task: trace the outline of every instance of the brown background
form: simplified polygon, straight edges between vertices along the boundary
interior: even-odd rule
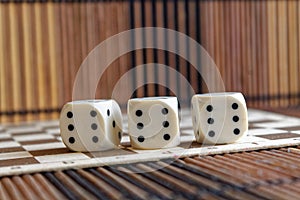
[[[299,28],[300,12],[300,1],[179,1],[168,0],[146,1],[136,0],[132,1],[61,2],[0,2],[0,122],[45,119],[57,118],[61,107],[64,103],[71,100],[73,82],[77,71],[84,59],[93,48],[102,41],[114,34],[137,27],[154,26],[170,28],[185,33],[203,45],[215,61],[222,75],[227,91],[240,91],[244,93],[249,107],[287,107],[299,104],[300,90],[299,74],[300,32]],[[108,69],[99,82],[97,98],[110,98],[114,85],[121,76],[134,66],[145,63],[156,62],[168,65],[177,70],[189,80],[197,93],[205,92],[206,88],[199,75],[188,62],[176,55],[158,50],[144,49],[119,57]],[[133,96],[171,95],[165,87],[153,85],[148,85],[137,90]],[[143,78],[155,79],[155,72],[144,71],[136,75],[136,79]],[[178,92],[188,103],[190,96],[182,85],[178,85]],[[165,74],[166,81],[170,84],[176,84],[174,77],[169,77]],[[134,89],[134,79],[130,86]],[[190,55],[198,53],[192,51]],[[119,102],[123,105],[127,102]]]

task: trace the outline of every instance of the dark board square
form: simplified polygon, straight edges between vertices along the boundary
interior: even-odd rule
[[[55,139],[47,139],[43,140],[39,140],[25,141],[20,141],[19,143],[22,145],[32,145],[37,144],[50,143],[59,142],[59,140]]]
[[[203,144],[201,144],[195,141],[190,141],[192,142],[180,142],[182,143],[178,146],[186,149],[189,148],[199,148],[203,146]]]
[[[300,137],[300,134],[290,133],[275,133],[277,134],[272,134],[260,135],[256,135],[256,137],[259,137],[272,140],[284,139],[291,138],[295,138]]]
[[[24,165],[33,164],[40,163],[37,160],[32,157],[27,157],[29,158],[18,158],[14,159],[4,160],[0,162],[0,167],[7,166],[17,167],[16,165]]]
[[[273,120],[269,119],[263,120],[260,119],[256,120],[255,119],[248,122],[251,123],[268,123],[275,122],[278,120]]]
[[[248,122],[250,123],[249,124],[248,128],[251,129],[258,128],[261,127],[256,125],[263,123],[270,123],[278,121],[276,120],[252,120]]]
[[[300,131],[300,126],[291,126],[293,127],[288,127],[280,128],[281,130],[292,131]]]
[[[0,138],[0,142],[3,142],[14,141],[12,138],[2,138],[1,140]]]
[[[0,153],[8,153],[13,152],[26,151],[21,147],[10,147],[8,148],[0,148]]]
[[[15,136],[25,135],[40,134],[46,134],[46,133],[39,130],[35,131],[34,130],[32,131],[20,131],[12,132],[11,135],[13,136],[17,135]]]
[[[249,129],[254,129],[259,127],[255,126],[255,124],[251,124],[251,122],[248,126]]]
[[[30,154],[34,156],[39,156],[51,155],[62,154],[69,153],[73,152],[66,148],[60,148],[58,149],[50,149],[42,150],[30,151]]]
[[[35,124],[33,123],[26,123],[22,124],[24,123],[18,123],[20,124],[17,123],[15,124],[5,125],[6,130],[7,129],[14,128],[23,128],[21,127],[26,128],[31,127],[35,127]]]

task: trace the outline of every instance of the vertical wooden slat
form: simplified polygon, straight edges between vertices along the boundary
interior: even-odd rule
[[[246,14],[246,10],[248,9],[245,1],[241,1],[239,9],[240,9],[240,22],[239,27],[240,25],[241,49],[240,53],[241,61],[240,66],[241,74],[242,86],[242,90],[247,96],[248,92],[248,80],[247,71],[249,63],[247,61],[247,49],[245,48],[243,48],[247,46],[247,26],[248,26],[246,22],[247,17]]]
[[[261,57],[262,59],[261,64],[261,68],[258,69],[259,76],[261,80],[261,92],[263,96],[261,106],[269,106],[269,85],[268,81],[269,77],[268,64],[268,37],[267,8],[267,1],[262,1],[260,5],[261,11],[261,35],[262,33],[261,40],[262,41],[261,48],[261,52],[262,50]]]
[[[128,7],[129,13],[129,27],[130,29],[134,29],[135,27],[135,10],[136,4],[134,0],[129,0],[129,9]],[[136,71],[133,70],[132,73],[132,77],[131,84],[133,89],[132,98],[136,98],[137,96],[136,83],[137,85],[137,75]],[[138,53],[134,50],[130,53],[130,69],[133,69],[136,65],[136,53]],[[136,44],[136,39],[135,41],[136,36],[134,32],[132,32],[130,36],[130,46],[133,50],[135,48]]]
[[[34,88],[33,80],[34,74],[35,76],[33,69],[33,62],[34,57],[32,52],[33,48],[32,43],[33,45],[32,39],[33,41],[32,35],[33,37],[32,30],[33,30],[32,23],[33,18],[32,20],[30,13],[31,13],[31,5],[27,3],[22,3],[23,14],[22,21],[23,26],[22,27],[24,31],[24,37],[23,41],[24,45],[23,44],[24,51],[23,49],[24,57],[24,74],[25,78],[24,89],[26,92],[24,99],[26,104],[24,108],[22,109],[29,110],[33,110],[35,109],[34,102],[34,97],[35,97],[33,88]],[[32,120],[34,119],[32,113],[28,113],[27,116],[27,120]]]
[[[154,96],[158,96],[159,94],[159,85],[157,84],[159,79],[158,66],[158,50],[157,48],[153,48],[153,58],[154,68],[152,73],[153,73],[154,82],[153,86],[154,90]],[[157,1],[153,0],[151,0],[151,7],[152,15],[151,26],[156,28],[159,20],[158,17],[157,7]],[[151,37],[152,43],[154,46],[157,44],[158,38],[157,32],[155,29]]]
[[[82,45],[86,46],[88,41],[87,40],[82,43],[82,34],[84,34],[87,32],[91,34],[92,32],[88,32],[90,31],[86,29],[86,27],[82,28],[85,24],[84,20],[81,19],[85,17],[81,12],[80,5],[85,5],[85,3],[77,2],[73,2],[68,4],[68,6],[72,11],[69,17],[73,18],[73,24],[72,21],[70,25],[72,28],[72,38],[68,38],[73,45],[73,55],[69,55],[71,60],[73,60],[74,67],[70,69],[73,70],[70,72],[74,78],[76,77],[78,70],[80,66],[83,61],[84,57],[82,57]],[[88,91],[85,86],[85,85],[87,81],[84,81],[84,85],[80,85],[80,89],[82,92],[87,91]],[[73,84],[75,83],[71,83],[72,90],[73,88]],[[88,81],[88,78],[84,79]]]
[[[288,106],[289,79],[288,74],[289,74],[288,61],[288,57],[287,50],[288,52],[287,39],[287,2],[285,1],[278,1],[278,8],[277,6],[278,13],[277,17],[278,23],[278,39],[277,37],[278,43],[278,60],[279,88],[280,96],[282,96],[282,98],[280,98],[280,106]]]
[[[120,2],[114,1],[112,1],[109,3],[108,12],[111,17],[109,23],[106,28],[111,31],[108,33],[106,38],[110,38],[112,36],[117,34],[118,32],[118,7],[122,6],[121,5]],[[107,98],[112,98],[112,94],[114,87],[118,80],[120,76],[120,71],[119,66],[120,62],[119,61],[119,56],[111,65],[108,69],[108,73],[107,77],[108,83],[108,94]],[[113,48],[114,52],[119,52],[119,46],[117,45]],[[111,54],[113,52],[107,52]]]
[[[255,89],[256,90],[255,99],[255,103],[258,107],[262,105],[263,98],[263,94],[264,95],[262,90],[263,88],[261,76],[263,71],[263,65],[262,63],[265,58],[262,58],[262,42],[263,44],[262,35],[263,35],[261,23],[262,23],[262,19],[261,2],[256,1],[254,6],[255,12],[255,22],[254,20],[255,28],[255,53],[253,52],[254,59],[256,64],[252,67],[255,69],[253,75],[256,77],[257,85]]]
[[[68,45],[69,41],[68,40],[70,39],[67,33],[68,27],[68,13],[67,9],[68,3],[64,2],[62,2],[58,4],[60,4],[61,28],[61,38],[62,58],[62,65],[63,71],[62,69],[63,78],[63,82],[64,88],[63,86],[64,94],[64,99],[65,101],[69,101],[72,99],[71,94],[71,84],[70,79],[71,81],[70,67],[71,67],[68,56],[70,53],[68,49]]]
[[[99,38],[101,42],[105,40],[105,39],[109,37],[111,30],[109,30],[109,26],[112,19],[108,18],[106,19],[107,16],[110,16],[110,12],[109,7],[110,2],[108,1],[101,1],[98,5],[99,28]],[[108,96],[110,85],[110,80],[108,77],[109,73],[108,69],[101,78],[101,80],[98,86],[97,93],[97,97],[106,98],[108,98]],[[94,20],[89,20],[93,11],[89,12],[89,10],[87,10],[87,24],[90,31],[95,30],[92,24],[93,24]],[[92,46],[95,42],[95,38],[93,38],[93,41],[89,41],[90,45],[89,44],[89,49],[92,50]],[[100,52],[107,56],[109,56],[109,52],[107,52],[104,48],[104,52]],[[91,34],[88,34],[88,40],[93,37]],[[93,72],[89,72],[89,76],[93,74]],[[90,61],[93,62],[95,61]]]
[[[40,23],[41,31],[41,41],[37,44],[41,45],[39,47],[42,53],[41,54],[41,58],[43,61],[39,67],[43,69],[40,71],[43,75],[39,77],[41,82],[43,83],[41,88],[44,91],[40,94],[45,96],[43,100],[46,102],[41,102],[41,109],[45,114],[45,119],[47,119],[51,118],[51,112],[50,112],[52,96],[54,95],[51,90],[51,76],[50,69],[51,71],[50,60],[50,47],[49,28],[48,26],[49,22],[47,4],[43,2],[40,6],[41,13],[40,17],[41,17]]]
[[[30,20],[32,24],[31,31],[32,36],[31,52],[32,60],[32,64],[31,69],[33,74],[32,79],[33,77],[33,85],[30,86],[33,88],[33,93],[35,94],[35,98],[33,98],[34,111],[33,112],[32,111],[34,120],[36,120],[38,119],[40,114],[37,112],[35,112],[39,110],[39,86],[37,83],[38,83],[38,72],[37,68],[38,64],[38,57],[36,56],[38,53],[36,36],[37,36],[36,26],[36,22],[35,18],[36,18],[35,6],[33,3],[30,7]]]
[[[124,1],[118,6],[117,7],[117,17],[118,19],[123,18],[128,18],[125,21],[117,20],[118,33],[120,33],[127,30],[130,25],[130,18],[129,20],[130,12],[130,4],[128,1]],[[120,95],[119,102],[122,108],[125,108],[127,103],[127,99],[123,98],[127,95],[127,91],[135,92],[133,91],[133,87],[132,82],[133,80],[129,80],[126,83],[121,85],[120,90],[121,90],[119,95]],[[132,64],[130,61],[130,55],[132,52],[131,53],[123,55],[119,58],[119,69],[120,77],[122,77],[130,68]],[[119,41],[119,47],[124,44],[124,41]]]
[[[226,56],[225,63],[225,72],[223,77],[225,85],[226,90],[230,90],[232,88],[231,84],[232,84],[231,70],[230,70],[232,65],[231,54],[232,53],[230,43],[230,29],[231,31],[230,16],[231,12],[230,5],[231,2],[230,1],[225,1],[223,7],[224,5],[224,24],[225,32],[224,30],[225,38],[225,58]]]
[[[7,57],[5,55],[5,51],[0,51],[0,77],[1,75],[0,82],[0,110],[3,114],[3,115],[0,116],[0,122],[6,122],[7,118],[5,114],[4,116],[4,112],[7,110],[7,104],[6,97],[8,94],[6,87],[7,82],[5,78],[3,78],[7,76],[6,71],[7,66],[6,65],[6,61]],[[5,14],[4,14],[6,7],[5,9],[5,4],[0,4],[0,49],[4,49],[6,48],[5,43],[6,38],[5,35],[5,31],[6,33],[4,26],[5,28]]]
[[[18,6],[13,3],[9,3],[9,9],[10,31],[10,38],[9,36],[11,48],[10,51],[11,55],[10,59],[11,67],[11,79],[7,80],[10,82],[11,88],[10,87],[11,93],[11,97],[10,101],[12,101],[12,110],[15,111],[20,111],[22,108],[22,100],[20,96],[21,92],[21,76],[20,72],[21,68],[20,57],[19,45],[20,41],[18,35],[20,30],[18,26],[18,15],[19,11]],[[19,121],[21,119],[19,115],[14,115],[14,119],[15,121]]]
[[[297,57],[298,57],[297,62],[298,60],[297,74],[299,74],[300,70],[300,26],[298,22],[297,24],[297,39],[298,37],[296,44],[297,42],[297,48],[298,52]],[[296,19],[299,23],[300,17],[300,2],[298,1],[296,8],[297,6],[297,14]],[[299,105],[300,97],[300,85],[298,82],[299,86],[299,91],[298,89],[296,96],[297,94],[298,103]]]
[[[155,21],[155,17],[153,11],[154,9],[155,11],[155,4],[152,5],[152,0],[150,0],[142,2],[142,10],[143,8],[142,15],[142,26],[145,27],[152,27],[153,25],[153,21]],[[154,63],[154,50],[152,49],[144,49],[144,55],[143,64]],[[155,77],[153,68],[147,67],[146,67],[144,71],[144,80],[147,82],[153,82],[155,81]],[[143,37],[144,45],[153,45],[153,39],[154,33],[144,32],[143,33]],[[143,95],[150,96],[155,96],[155,88],[153,84],[147,84],[144,89],[145,94]]]
[[[180,52],[180,54],[186,55],[186,58],[183,58],[178,56],[178,64],[177,62],[178,73],[183,76],[188,80],[189,79],[188,74],[188,67],[187,60],[185,59],[189,57],[188,52],[188,47],[187,40],[183,41],[180,41],[179,38],[176,38],[176,42],[178,42],[178,52]],[[186,6],[187,2],[188,1],[184,1],[178,0],[177,5],[177,13],[181,13],[177,18],[178,27],[177,29],[180,33],[184,33],[188,37],[186,19],[188,14],[187,11],[188,7]],[[186,104],[188,97],[189,93],[187,89],[185,84],[180,79],[179,75],[177,75],[176,79],[177,83],[178,81],[180,93],[179,91],[179,97],[182,102],[179,103]],[[185,105],[181,105],[182,108]]]
[[[56,35],[55,36],[55,60],[56,74],[55,76],[57,80],[57,92],[56,90],[59,99],[58,104],[58,108],[61,108],[64,104],[66,100],[64,97],[66,92],[65,89],[63,72],[64,70],[63,62],[63,58],[62,31],[62,25],[60,7],[60,3],[54,3],[54,22],[55,26],[52,34]]]
[[[55,8],[53,3],[49,2],[45,5],[47,6],[48,13],[48,27],[49,47],[49,63],[50,71],[49,69],[50,83],[49,91],[51,94],[50,105],[47,105],[52,109],[54,109],[59,107],[59,101],[58,88],[59,90],[58,81],[58,75],[56,65],[56,58],[55,60],[56,54],[56,45],[55,40],[56,42],[55,32],[56,34],[55,27]],[[53,111],[51,118],[55,119],[58,118],[58,113],[54,112]],[[78,56],[80,55],[76,55],[76,57]],[[77,40],[76,43],[78,43]]]
[[[156,26],[161,28],[164,27],[164,22],[163,3],[165,3],[161,0],[159,1],[155,1],[156,7],[156,14],[155,18],[156,22]],[[157,71],[155,75],[157,78],[158,82],[160,82],[166,85],[167,85],[166,79],[167,73],[167,71],[159,68],[157,68]],[[163,51],[159,50],[158,49],[156,53],[157,55],[157,63],[161,64],[165,64],[165,55]],[[156,88],[157,92],[156,90],[157,95],[162,96],[167,95],[166,92],[165,87],[164,87],[157,85]],[[156,37],[156,41],[153,41],[157,43],[159,38],[164,38],[164,34],[158,34],[157,32]]]
[[[251,87],[250,92],[251,90],[251,96],[253,101],[253,105],[256,106],[258,105],[258,95],[259,97],[258,90],[259,85],[258,87],[257,67],[257,59],[256,57],[258,45],[257,44],[257,31],[258,27],[256,25],[256,18],[257,20],[256,11],[256,6],[257,2],[255,1],[251,1],[250,4],[250,28],[251,26],[250,33],[250,41],[251,49],[249,50],[250,52],[250,58],[251,66],[248,72],[250,76],[250,83]]]
[[[230,90],[234,91],[238,91],[238,84],[239,82],[238,77],[239,79],[238,69],[239,67],[237,61],[238,58],[237,53],[238,48],[237,50],[238,34],[239,34],[237,31],[238,19],[236,5],[237,1],[231,1],[230,4],[230,29],[230,46],[231,54],[230,56],[231,64],[228,69],[229,69],[231,77],[231,81],[230,79],[231,85]]]
[[[141,28],[143,25],[143,21],[142,17],[143,13],[143,9],[142,1],[136,0],[134,2],[134,13],[132,13],[134,16],[134,28]],[[137,50],[135,56],[136,54],[136,57],[135,62],[136,60],[135,66],[131,66],[134,67],[135,67],[143,64],[145,59],[145,50]],[[135,85],[136,87],[138,82],[139,83],[143,81],[144,75],[144,70],[141,68],[136,68],[136,85]],[[147,87],[142,87],[139,89],[135,88],[137,89],[136,95],[137,93],[137,97],[142,97],[147,95],[147,90],[146,92]],[[135,38],[132,38],[135,40],[135,44],[139,44],[143,43],[143,38],[142,34],[135,34]]]
[[[176,92],[177,98],[178,96],[180,100],[182,97],[182,96],[180,88],[180,82],[176,80],[179,80],[179,73],[183,73],[180,70],[180,59],[179,55],[176,54],[175,57],[175,68],[178,73],[177,72],[176,77],[174,81],[175,82],[177,91]],[[175,31],[179,31],[179,26],[180,16],[176,13],[179,13],[179,5],[180,1],[176,0],[172,1],[174,2],[170,1],[173,3],[173,18],[172,18],[174,21],[174,29]],[[178,52],[180,51],[180,48],[178,39],[175,35],[174,41],[171,42],[174,43],[175,43],[175,51]]]
[[[70,84],[70,92],[69,90],[70,95],[72,94],[74,81],[78,70],[79,66],[77,66],[75,60],[76,53],[75,46],[76,48],[75,42],[76,44],[76,39],[75,35],[77,34],[75,31],[75,26],[77,26],[77,22],[75,20],[74,13],[75,15],[74,7],[72,3],[71,4],[67,2],[66,5],[67,28],[67,31],[66,29],[67,35],[68,44],[67,47],[68,49],[66,53],[69,63],[69,67],[68,65],[70,76],[69,82]],[[69,101],[72,100],[71,98]]]
[[[165,13],[165,19],[164,25],[169,29],[176,30],[176,17],[175,9],[177,2],[175,1],[166,0],[165,5],[165,10],[167,10],[167,13]],[[177,56],[173,53],[169,52],[167,56],[166,57],[168,61],[168,62],[165,63],[170,65],[169,66],[174,70],[177,70],[178,66],[177,65]],[[176,75],[174,75],[169,73],[168,72],[167,77],[168,75],[167,82],[170,86],[172,85],[178,87],[178,84]],[[165,37],[167,41],[165,44],[166,48],[171,48],[169,47],[173,45],[176,44],[175,36],[170,37],[170,35],[167,39],[167,34]],[[178,96],[180,96],[180,92],[179,94],[178,91],[172,91],[172,92],[168,90],[167,94],[171,95],[175,93],[177,93]]]
[[[107,4],[110,2],[104,1],[100,1],[100,3],[91,1],[86,3],[85,18],[86,27],[85,28],[86,32],[85,37],[88,53],[89,55],[93,51],[96,46],[106,38],[106,35],[109,31],[106,23],[111,20],[108,13],[107,15]],[[107,98],[108,92],[108,84],[106,76],[102,76],[100,81],[99,79],[97,90],[95,94],[89,94],[96,98]],[[84,87],[94,87],[90,84],[96,83],[96,79],[100,78],[95,76],[94,68],[93,67],[86,71],[87,80],[88,84]],[[90,59],[86,62],[90,65],[95,66],[99,60],[97,59]],[[107,52],[105,51],[100,53],[108,56]],[[85,88],[86,90],[89,88]]]
[[[234,1],[234,12],[235,10],[234,20],[235,44],[235,54],[234,52],[235,60],[235,68],[232,69],[236,75],[235,75],[234,79],[235,83],[234,87],[234,91],[242,91],[242,80],[241,67],[242,69],[241,62],[241,55],[240,57],[241,51],[241,28],[240,24],[241,24],[240,12],[241,14],[240,7],[241,2],[239,1]]]
[[[44,49],[43,40],[43,33],[43,24],[47,22],[42,21],[43,17],[42,13],[47,11],[41,11],[42,5],[42,3],[36,3],[34,4],[35,10],[35,15],[36,13],[35,20],[35,33],[36,31],[35,43],[37,52],[36,54],[37,64],[36,68],[37,72],[37,82],[38,94],[37,92],[38,98],[38,103],[39,107],[37,107],[41,110],[45,110],[47,106],[46,103],[46,98],[49,97],[47,93],[47,90],[45,86],[46,82],[44,78],[45,78],[46,74],[46,67],[44,58],[42,53]],[[40,115],[40,119],[46,119],[46,115],[45,112],[41,112]]]
[[[276,20],[277,12],[277,1],[272,1],[268,2],[267,8],[268,28],[268,59],[269,79],[269,93],[271,98],[270,103],[270,105],[275,107],[279,105],[279,103],[276,99],[277,94],[278,96],[279,90],[279,84],[278,69],[277,71],[278,65],[278,59],[277,48],[278,50],[277,37],[278,34],[277,29],[277,24]]]
[[[288,28],[287,26],[288,34],[288,62],[289,72],[288,76],[289,82],[289,92],[290,96],[289,98],[290,100],[289,105],[298,105],[299,101],[297,97],[297,93],[299,92],[299,77],[298,64],[299,66],[298,57],[298,30],[297,30],[299,22],[297,19],[297,3],[296,1],[292,1],[288,3],[288,12],[287,10],[288,18]]]
[[[221,59],[222,53],[219,53],[222,51],[221,46],[220,35],[222,35],[224,33],[220,31],[221,29],[221,24],[219,16],[219,6],[220,2],[218,1],[214,1],[210,4],[212,4],[211,8],[212,16],[212,24],[213,28],[212,29],[213,39],[214,41],[212,45],[213,45],[213,58],[217,68],[221,73],[221,68],[223,68],[223,66],[221,66]],[[213,78],[216,79],[216,77]]]
[[[23,49],[24,43],[22,42],[24,39],[24,32],[27,31],[22,28],[22,24],[23,12],[22,5],[21,3],[16,5],[17,12],[16,15],[17,19],[16,22],[17,28],[18,26],[17,39],[18,42],[17,49],[19,55],[18,58],[19,66],[18,75],[20,87],[19,100],[19,106],[20,108],[16,110],[16,117],[19,117],[19,120],[22,121],[26,120],[26,113],[25,109],[26,105],[26,100],[25,95],[26,97],[26,91],[24,86],[26,79],[25,81],[26,76],[24,76],[25,72],[24,67],[25,60],[24,55],[24,47]]]
[[[188,7],[188,14],[187,12],[189,22],[190,24],[188,28],[189,33],[189,37],[194,40],[200,44],[197,40],[197,31],[198,21],[196,18],[198,17],[196,11],[197,13],[197,6],[198,6],[195,0],[191,0],[193,1],[188,1],[186,2]],[[194,91],[193,92],[197,93],[199,85],[198,84],[198,78],[197,64],[193,66],[191,64],[190,66],[189,79],[189,83],[191,87],[192,87]],[[199,54],[198,51],[200,51],[196,48],[194,49],[192,44],[189,44],[189,50],[190,60],[195,61],[193,62],[197,63]],[[190,102],[190,98],[186,100],[188,101],[188,104]],[[189,94],[190,96],[193,94]]]
[[[216,22],[217,24],[215,28],[217,32],[216,41],[216,48],[219,52],[220,55],[218,61],[217,59],[216,63],[220,71],[221,76],[223,79],[223,81],[225,81],[224,79],[226,72],[226,53],[225,34],[226,28],[224,14],[224,6],[225,2],[223,1],[216,1],[217,5],[216,15],[218,16],[215,16],[217,21]]]
[[[190,63],[192,57],[191,55],[191,51],[190,47],[191,45],[189,41],[189,40],[191,37],[191,32],[190,27],[192,23],[190,17],[190,13],[191,13],[189,5],[192,1],[185,0],[184,3],[184,9],[183,13],[185,14],[184,18],[184,22],[185,28],[184,26],[186,36],[187,36],[185,43],[185,48],[184,48],[186,56],[185,62],[184,64],[186,69],[186,73],[185,76],[188,82],[192,81],[191,80],[191,67],[192,67]],[[191,92],[189,86],[185,83],[181,83],[182,85],[183,91],[186,91],[184,99],[184,106],[188,107],[190,102],[191,96]]]

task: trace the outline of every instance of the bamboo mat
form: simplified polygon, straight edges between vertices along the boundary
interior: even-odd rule
[[[145,162],[130,164],[99,167],[83,169],[76,169],[53,172],[38,173],[7,177],[0,178],[0,198],[3,199],[298,199],[299,195],[300,162],[299,164],[300,149],[296,147],[288,148],[235,153],[211,156],[191,157],[175,160],[164,160],[152,162]]]

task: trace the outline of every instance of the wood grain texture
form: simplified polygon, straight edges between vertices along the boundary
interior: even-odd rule
[[[63,72],[63,56],[62,39],[63,41],[62,34],[62,28],[61,19],[60,4],[54,4],[54,22],[55,26],[52,34],[54,34],[55,40],[55,54],[54,58],[56,59],[50,58],[55,61],[56,75],[55,75],[57,83],[57,87],[55,92],[57,93],[58,99],[58,107],[60,107],[65,104],[66,99],[64,98],[65,96],[66,91],[64,91],[65,86]],[[51,30],[52,29],[48,30],[51,31]]]
[[[228,1],[178,1],[164,0],[156,1],[129,0],[125,1],[67,2],[55,3],[51,2],[17,3],[13,2],[5,3],[0,3],[1,14],[0,27],[0,45],[2,50],[0,54],[0,84],[0,122],[57,118],[59,110],[66,102],[72,100],[72,90],[77,71],[85,58],[94,47],[107,38],[122,31],[147,26],[154,26],[170,28],[188,35],[193,39],[198,40],[211,56],[221,73],[227,91],[242,91],[245,95],[249,106],[261,107],[278,106],[288,107],[299,104],[299,97],[300,87],[298,79],[300,69],[299,64],[300,31],[299,24],[300,19],[299,2],[295,1],[265,1],[236,1],[232,0]],[[120,76],[125,74],[128,70],[138,65],[154,62],[166,64],[180,73],[189,80],[196,92],[208,92],[206,86],[199,75],[187,61],[171,53],[150,49],[144,49],[119,57],[109,68],[100,80],[95,97],[100,98],[109,98],[114,87]],[[145,87],[135,88],[137,84],[145,81],[164,82],[168,85],[176,86],[177,90],[173,92],[188,101],[190,95],[185,85],[178,82],[178,77],[173,77],[165,71],[159,71],[156,67],[154,71],[138,69],[132,80],[125,86],[131,90],[137,89],[135,96],[171,95],[167,88],[151,84]],[[134,36],[135,43],[154,43],[159,36],[166,45],[177,45],[178,50],[186,52],[188,57],[200,63],[201,56],[197,56],[197,50],[190,48],[188,43],[178,44],[176,38],[154,35],[144,36]],[[89,95],[87,89],[96,78],[93,72],[86,71],[82,77],[85,81],[80,87],[85,97]],[[214,84],[215,80],[210,70],[203,69],[200,64],[198,69],[210,79],[210,84]],[[126,100],[122,100],[121,104],[126,104]]]
[[[34,87],[33,80],[34,74],[33,61],[34,57],[32,53],[33,47],[32,42],[33,38],[32,37],[33,25],[31,15],[32,10],[31,9],[30,5],[26,3],[22,4],[23,13],[22,18],[22,24],[23,24],[22,28],[24,31],[23,47],[24,59],[24,64],[23,62],[24,69],[25,81],[24,86],[25,96],[24,101],[25,99],[25,109],[28,110],[33,110],[35,106],[34,103]],[[34,120],[33,115],[27,115],[27,120]]]
[[[279,87],[278,66],[278,59],[277,48],[278,50],[277,37],[278,34],[277,29],[277,22],[276,18],[277,14],[277,3],[276,1],[272,1],[267,5],[268,21],[268,47],[269,51],[268,54],[268,58],[269,68],[268,66],[269,72],[269,87],[270,96],[276,96],[279,92]],[[279,102],[274,99],[271,99],[270,104],[272,106],[278,106]]]
[[[279,84],[279,91],[282,96],[280,100],[280,105],[283,106],[288,106],[289,102],[287,96],[288,96],[289,84],[289,80],[288,73],[289,75],[288,60],[288,56],[287,27],[287,2],[285,1],[278,1],[278,5],[277,9],[278,15],[277,14],[278,24],[278,62]]]
[[[269,85],[268,81],[269,77],[268,64],[268,35],[267,6],[267,2],[263,0],[260,4],[261,17],[260,21],[261,21],[260,27],[261,31],[261,54],[259,58],[259,62],[262,68],[258,68],[258,74],[260,81],[260,93],[262,97],[260,101],[261,101],[260,106],[263,107],[269,105]]]
[[[11,87],[10,86],[11,97],[10,101],[12,102],[12,110],[21,110],[22,108],[22,102],[20,96],[21,95],[22,97],[21,88],[21,67],[20,50],[19,43],[20,45],[20,40],[19,35],[21,30],[19,29],[18,22],[20,11],[20,5],[14,5],[13,3],[9,3],[9,8],[8,6],[9,11],[10,27],[9,25],[10,31],[10,55],[11,55],[9,63],[11,64],[11,79],[9,80]],[[15,120],[20,120],[20,116],[14,116]]]
[[[2,112],[6,111],[7,109],[7,102],[6,97],[8,94],[7,90],[6,89],[7,80],[2,77],[5,77],[7,73],[6,70],[6,58],[5,51],[0,51],[0,77],[1,75],[0,82],[0,108]],[[0,47],[1,49],[5,49],[6,48],[5,43],[5,32],[6,32],[4,28],[5,24],[5,13],[4,15],[5,9],[6,9],[4,5],[1,5],[0,8]],[[0,122],[6,122],[7,117],[5,116],[4,116],[0,118],[1,119]]]
[[[49,72],[48,70],[50,80],[49,81],[49,91],[51,94],[49,103],[51,108],[55,108],[59,107],[59,94],[58,89],[59,91],[58,78],[57,65],[56,60],[51,58],[55,58],[56,54],[56,41],[55,43],[56,38],[54,33],[56,32],[55,27],[56,27],[55,22],[56,22],[55,15],[55,5],[51,3],[47,3],[46,5],[48,22],[49,22],[47,27],[48,31],[49,44]],[[51,118],[58,118],[58,113],[53,112]],[[77,47],[76,49],[81,49]],[[77,40],[76,43],[78,43]]]
[[[299,12],[297,6],[297,1],[293,1],[289,3],[288,4],[287,12],[288,16],[288,25],[287,23],[288,29],[288,37],[287,35],[288,41],[287,40],[288,48],[288,66],[289,72],[288,70],[289,88],[290,101],[289,103],[294,105],[299,104],[299,100],[296,95],[299,90],[299,80],[298,82],[299,77],[298,64],[299,66],[298,58],[298,54],[299,48],[297,40],[298,41],[299,40],[298,35],[298,28],[299,24],[297,21],[297,13]]]
[[[133,24],[134,22],[133,28],[140,28],[143,26],[143,22],[142,15],[144,15],[144,13],[142,13],[143,9],[143,6],[141,1],[139,1],[135,0],[134,3],[134,9],[133,7],[134,13],[131,13],[134,15],[134,19]],[[134,88],[136,91],[137,98],[138,97],[142,97],[147,95],[146,91],[145,91],[144,87],[138,88],[137,87],[138,83],[139,83],[143,82],[144,76],[144,70],[141,68],[136,68],[136,83],[134,83]],[[144,64],[145,56],[145,50],[143,50],[139,49],[141,50],[136,50],[136,57],[134,58],[135,62],[135,66],[130,66],[133,68],[138,66]],[[142,33],[140,34],[135,34],[133,37],[137,39],[133,39],[135,45],[139,44],[143,44],[143,37]],[[136,46],[132,47],[135,48],[135,47]]]
[[[121,85],[119,93],[119,99],[117,99],[121,107],[125,110],[127,102],[127,98],[123,98],[127,95],[127,91],[134,91],[132,82],[133,80],[128,79],[125,83]],[[128,54],[122,55],[119,59],[119,69],[120,77],[122,77],[125,73],[129,71],[131,67],[132,67],[130,58],[131,54],[129,53],[130,54],[126,53]],[[125,2],[122,2],[121,6],[117,6],[117,18],[124,18],[129,15],[130,6],[129,3],[124,1]],[[117,23],[118,33],[120,33],[124,31],[127,31],[128,27],[130,27],[130,22],[129,20],[125,21],[117,20]],[[119,41],[119,46],[121,49],[124,45],[124,41]]]

